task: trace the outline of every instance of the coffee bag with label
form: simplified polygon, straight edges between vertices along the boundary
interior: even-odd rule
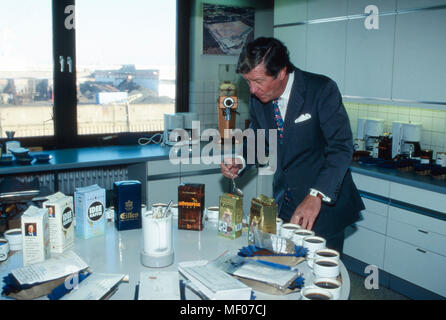
[[[249,225],[248,238],[248,243],[252,244],[254,241],[254,228],[257,228],[261,231],[273,234],[277,233],[276,232],[277,205],[274,199],[261,194],[257,198],[253,198],[251,202],[250,213]]]
[[[201,231],[203,228],[203,213],[205,205],[205,184],[199,184],[185,183],[178,186],[178,229],[196,230]]]
[[[122,181],[114,182],[113,192],[115,213],[115,225],[118,230],[122,230],[137,229],[141,228],[141,182],[133,180],[129,180],[127,181]]]
[[[75,211],[76,225],[75,232],[76,236],[86,239],[103,235],[105,232],[105,224],[106,220],[105,215],[105,206],[106,202],[105,195],[105,190],[97,185],[92,185],[87,187],[77,188],[74,194],[75,202]]]
[[[227,193],[221,195],[219,199],[219,210],[218,231],[219,235],[227,238],[234,239],[240,237],[242,233],[243,207],[243,198],[233,194]]]
[[[25,266],[43,261],[50,258],[51,254],[49,244],[50,240],[48,220],[48,209],[44,208],[38,208],[34,206],[30,206],[23,214],[21,218],[22,239],[23,253],[23,265]]]
[[[48,200],[43,203],[43,207],[48,209],[48,216],[50,236],[50,251],[56,253],[61,253],[70,248],[74,245],[74,213],[73,196],[67,196],[60,192],[55,193],[55,194],[48,196]]]

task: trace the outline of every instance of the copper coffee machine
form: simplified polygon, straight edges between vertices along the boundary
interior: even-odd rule
[[[235,84],[228,81],[224,81],[219,87],[218,110],[218,127],[221,138],[225,139],[229,138],[230,130],[235,129],[236,119],[237,110],[238,104],[237,92]]]

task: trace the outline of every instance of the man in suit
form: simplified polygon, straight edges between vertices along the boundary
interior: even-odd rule
[[[274,174],[273,191],[275,200],[278,204],[279,215],[284,221],[299,224],[305,229],[314,230],[316,234],[325,238],[328,247],[342,252],[344,239],[344,228],[359,219],[359,212],[364,209],[364,205],[352,179],[349,168],[353,152],[352,134],[347,113],[343,105],[340,93],[335,82],[328,77],[303,71],[297,68],[290,62],[287,48],[278,40],[273,38],[258,38],[247,44],[240,55],[237,70],[249,84],[251,94],[250,109],[250,127],[255,131],[259,129],[277,129],[277,168]],[[233,159],[226,159],[221,165],[222,174],[228,178],[240,176],[251,164],[240,164]],[[266,145],[270,142],[267,134]]]

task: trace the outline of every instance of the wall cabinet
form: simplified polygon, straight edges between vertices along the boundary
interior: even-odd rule
[[[446,270],[446,221],[430,215],[435,212],[440,215],[446,214],[446,195],[439,193],[363,175],[353,172],[353,178],[358,188],[366,198],[363,198],[366,208],[361,214],[363,218],[354,225],[346,229],[345,236],[344,253],[367,264],[373,264],[390,274],[424,288],[439,295],[446,296],[446,281],[442,275],[443,271]],[[374,195],[377,197],[378,201],[368,199]],[[426,215],[419,212],[425,208]]]
[[[377,0],[372,3],[367,0],[311,0],[290,1],[282,0],[275,3],[274,16],[274,35],[285,43],[289,49],[296,66],[312,72],[324,74],[336,81],[342,94],[346,96],[387,100],[442,103],[446,102],[446,61],[443,56],[446,49],[444,34],[446,27],[446,0]],[[373,3],[379,11],[379,29],[369,29],[365,27],[365,8]]]
[[[446,78],[446,61],[443,54],[446,50],[446,43],[444,40],[444,31],[446,28],[446,9],[401,14],[396,17],[395,46],[393,89],[392,98],[397,99],[405,99],[419,101],[425,101],[446,102],[446,92],[445,88]]]

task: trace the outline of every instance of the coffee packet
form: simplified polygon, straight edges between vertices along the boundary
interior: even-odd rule
[[[253,245],[254,241],[254,229],[256,228],[261,231],[273,234],[276,234],[276,222],[278,207],[274,199],[261,194],[257,198],[253,198],[251,201],[250,214],[248,234],[248,243]]]
[[[21,218],[22,239],[23,255],[23,265],[25,266],[36,263],[45,261],[51,257],[50,246],[50,239],[48,219],[48,208],[38,208],[34,206],[30,206],[23,214]]]
[[[242,232],[243,208],[243,198],[230,193],[226,193],[221,195],[219,199],[219,208],[218,231],[218,235],[231,239],[235,239],[241,236]]]
[[[61,253],[74,246],[74,211],[73,198],[72,196],[68,196],[60,192],[55,193],[55,194],[48,196],[48,200],[43,203],[43,207],[48,209],[48,216],[50,240],[50,249],[52,253]]]
[[[115,214],[115,225],[118,230],[140,229],[142,225],[141,214],[141,182],[134,180],[129,180],[125,181],[120,181],[114,182],[113,191]]]
[[[106,220],[105,213],[106,193],[104,189],[95,184],[87,187],[76,188],[74,195],[75,201],[75,213],[76,223],[75,232],[76,236],[85,239],[94,237],[104,235],[105,231],[105,224]]]

